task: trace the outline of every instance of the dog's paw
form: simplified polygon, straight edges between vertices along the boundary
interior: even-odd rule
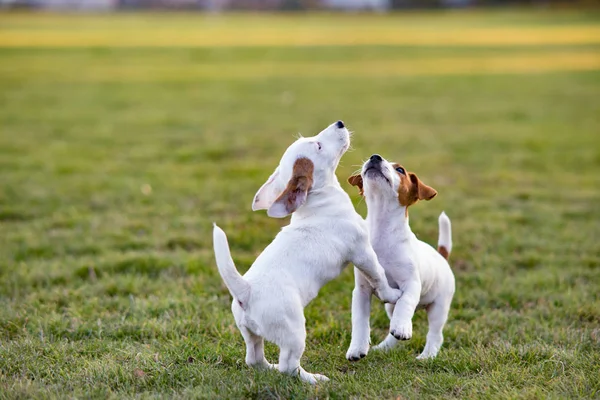
[[[372,350],[376,352],[386,352],[392,349],[392,347],[383,342],[373,347],[372,346]]]
[[[388,303],[395,303],[401,298],[403,293],[401,290],[392,288],[385,288],[387,289],[382,289],[377,292],[377,295],[383,302]]]
[[[347,352],[346,357],[349,361],[357,361],[363,358],[368,354],[369,346],[368,344],[364,345],[355,345],[351,344],[351,345]]]
[[[326,376],[321,374],[312,374],[313,377],[316,381],[327,382],[331,380]]]
[[[268,363],[266,359],[263,359],[263,360],[251,362],[246,361],[247,365],[251,367],[252,368],[261,370],[262,369],[276,369],[278,368],[278,364],[274,364]]]
[[[421,360],[425,360],[432,359],[436,357],[436,354],[430,353],[426,353],[424,352],[417,356],[416,359]]]
[[[424,360],[431,359],[435,358],[439,350],[438,348],[430,348],[426,346],[426,347],[420,355],[416,357],[419,360]]]
[[[398,340],[408,340],[412,338],[412,324],[411,322],[399,325],[390,328],[390,334],[396,338]]]
[[[391,335],[388,335],[382,342],[372,348],[373,351],[377,351],[384,352],[391,350],[398,342],[398,340]]]
[[[300,379],[305,382],[306,382],[312,385],[315,385],[319,382],[326,382],[330,380],[329,378],[324,375],[319,374],[315,374],[309,373],[305,371],[301,371],[300,375]]]

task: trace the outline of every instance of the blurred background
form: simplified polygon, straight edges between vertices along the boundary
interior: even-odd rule
[[[600,15],[597,1],[375,0],[0,0],[0,396],[16,397],[338,398],[475,398],[482,396],[505,398],[595,398],[600,392],[600,105]],[[437,243],[437,217],[443,209],[453,221],[454,249],[450,258],[458,283],[440,357],[429,364],[414,360],[425,344],[425,313],[416,313],[414,338],[387,355],[373,355],[352,365],[343,358],[350,339],[351,268],[326,286],[306,310],[308,335],[304,368],[330,376],[333,383],[314,389],[275,373],[254,373],[244,366],[243,344],[230,312],[230,297],[217,272],[212,253],[211,228],[215,220],[227,232],[236,266],[244,272],[286,222],[250,210],[251,200],[297,134],[313,135],[340,118],[353,133],[353,149],[344,156],[336,174],[362,216],[367,207],[346,180],[374,152],[402,164],[439,192],[435,199],[410,207],[411,227],[421,240]],[[373,344],[387,334],[387,319],[380,305],[373,305]],[[276,359],[276,348],[267,346],[267,358]]]
[[[147,8],[162,9],[196,10],[215,11],[242,10],[255,10],[259,11],[272,10],[289,11],[312,10],[326,10],[387,11],[396,9],[433,8],[483,6],[514,6],[518,5],[539,6],[561,5],[570,7],[579,5],[588,6],[598,5],[598,0],[574,0],[570,1],[560,0],[0,0],[0,4],[6,7],[23,7],[57,9],[102,10],[129,9],[143,9]]]

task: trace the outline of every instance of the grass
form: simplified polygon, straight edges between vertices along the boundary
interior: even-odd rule
[[[598,398],[600,394],[600,69],[600,25],[597,12],[525,11],[410,14],[389,16],[327,15],[294,16],[145,14],[99,15],[0,14],[0,398],[106,397],[243,398]],[[426,322],[423,313],[416,314],[414,338],[387,355],[373,354],[355,364],[343,358],[350,340],[351,268],[325,287],[306,311],[308,336],[304,368],[328,375],[333,381],[314,388],[275,372],[254,372],[244,365],[244,346],[229,310],[230,297],[217,272],[211,248],[211,221],[217,221],[227,232],[238,269],[246,270],[285,222],[250,211],[250,201],[297,132],[310,135],[341,117],[354,132],[353,152],[346,154],[337,173],[342,181],[371,153],[378,152],[407,166],[440,192],[434,201],[413,207],[411,227],[425,241],[436,243],[438,214],[444,209],[452,219],[455,248],[451,258],[458,288],[445,332],[446,342],[435,361],[415,361],[425,342]],[[373,343],[383,338],[388,326],[381,305],[372,312]],[[363,216],[367,209],[350,186],[344,184]],[[267,358],[276,360],[276,348],[269,344]]]

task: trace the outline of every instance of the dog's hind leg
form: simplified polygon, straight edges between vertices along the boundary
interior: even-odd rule
[[[239,326],[240,330],[244,339],[246,346],[246,358],[245,360],[247,365],[254,368],[275,368],[277,367],[267,362],[264,353],[264,340],[261,336],[256,335],[243,326]]]
[[[399,341],[395,337],[390,334],[388,334],[384,340],[377,345],[371,348],[375,351],[386,351],[391,349],[396,346]],[[389,319],[391,320],[394,312],[395,304],[387,303],[384,306]]]
[[[429,329],[424,350],[416,359],[423,359],[432,358],[436,356],[443,343],[443,328],[447,319],[451,300],[452,297],[437,299],[427,307],[428,320],[429,324]]]
[[[388,334],[384,340],[377,345],[371,348],[375,351],[385,351],[390,350],[396,346],[396,345],[400,341],[390,334]]]
[[[304,327],[303,326],[301,332],[289,332],[284,341],[280,345],[280,352],[278,368],[280,372],[292,375],[298,375],[302,381],[304,381],[314,385],[319,381],[330,381],[325,375],[307,373],[300,365],[300,359],[304,351],[306,334]]]
[[[245,360],[247,365],[254,368],[275,368],[273,365],[268,363],[264,355],[264,340],[262,336],[257,335],[247,328],[245,313],[237,301],[234,299],[232,303],[232,311],[236,323],[242,335],[246,345],[246,358]]]

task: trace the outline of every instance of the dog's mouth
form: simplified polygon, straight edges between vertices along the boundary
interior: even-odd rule
[[[363,174],[365,178],[370,178],[381,177],[383,178],[391,185],[390,181],[380,169],[374,166],[369,166],[364,172]]]
[[[350,145],[349,143],[345,143],[340,150],[339,155],[338,153],[338,158],[341,158],[348,149],[349,149]]]

